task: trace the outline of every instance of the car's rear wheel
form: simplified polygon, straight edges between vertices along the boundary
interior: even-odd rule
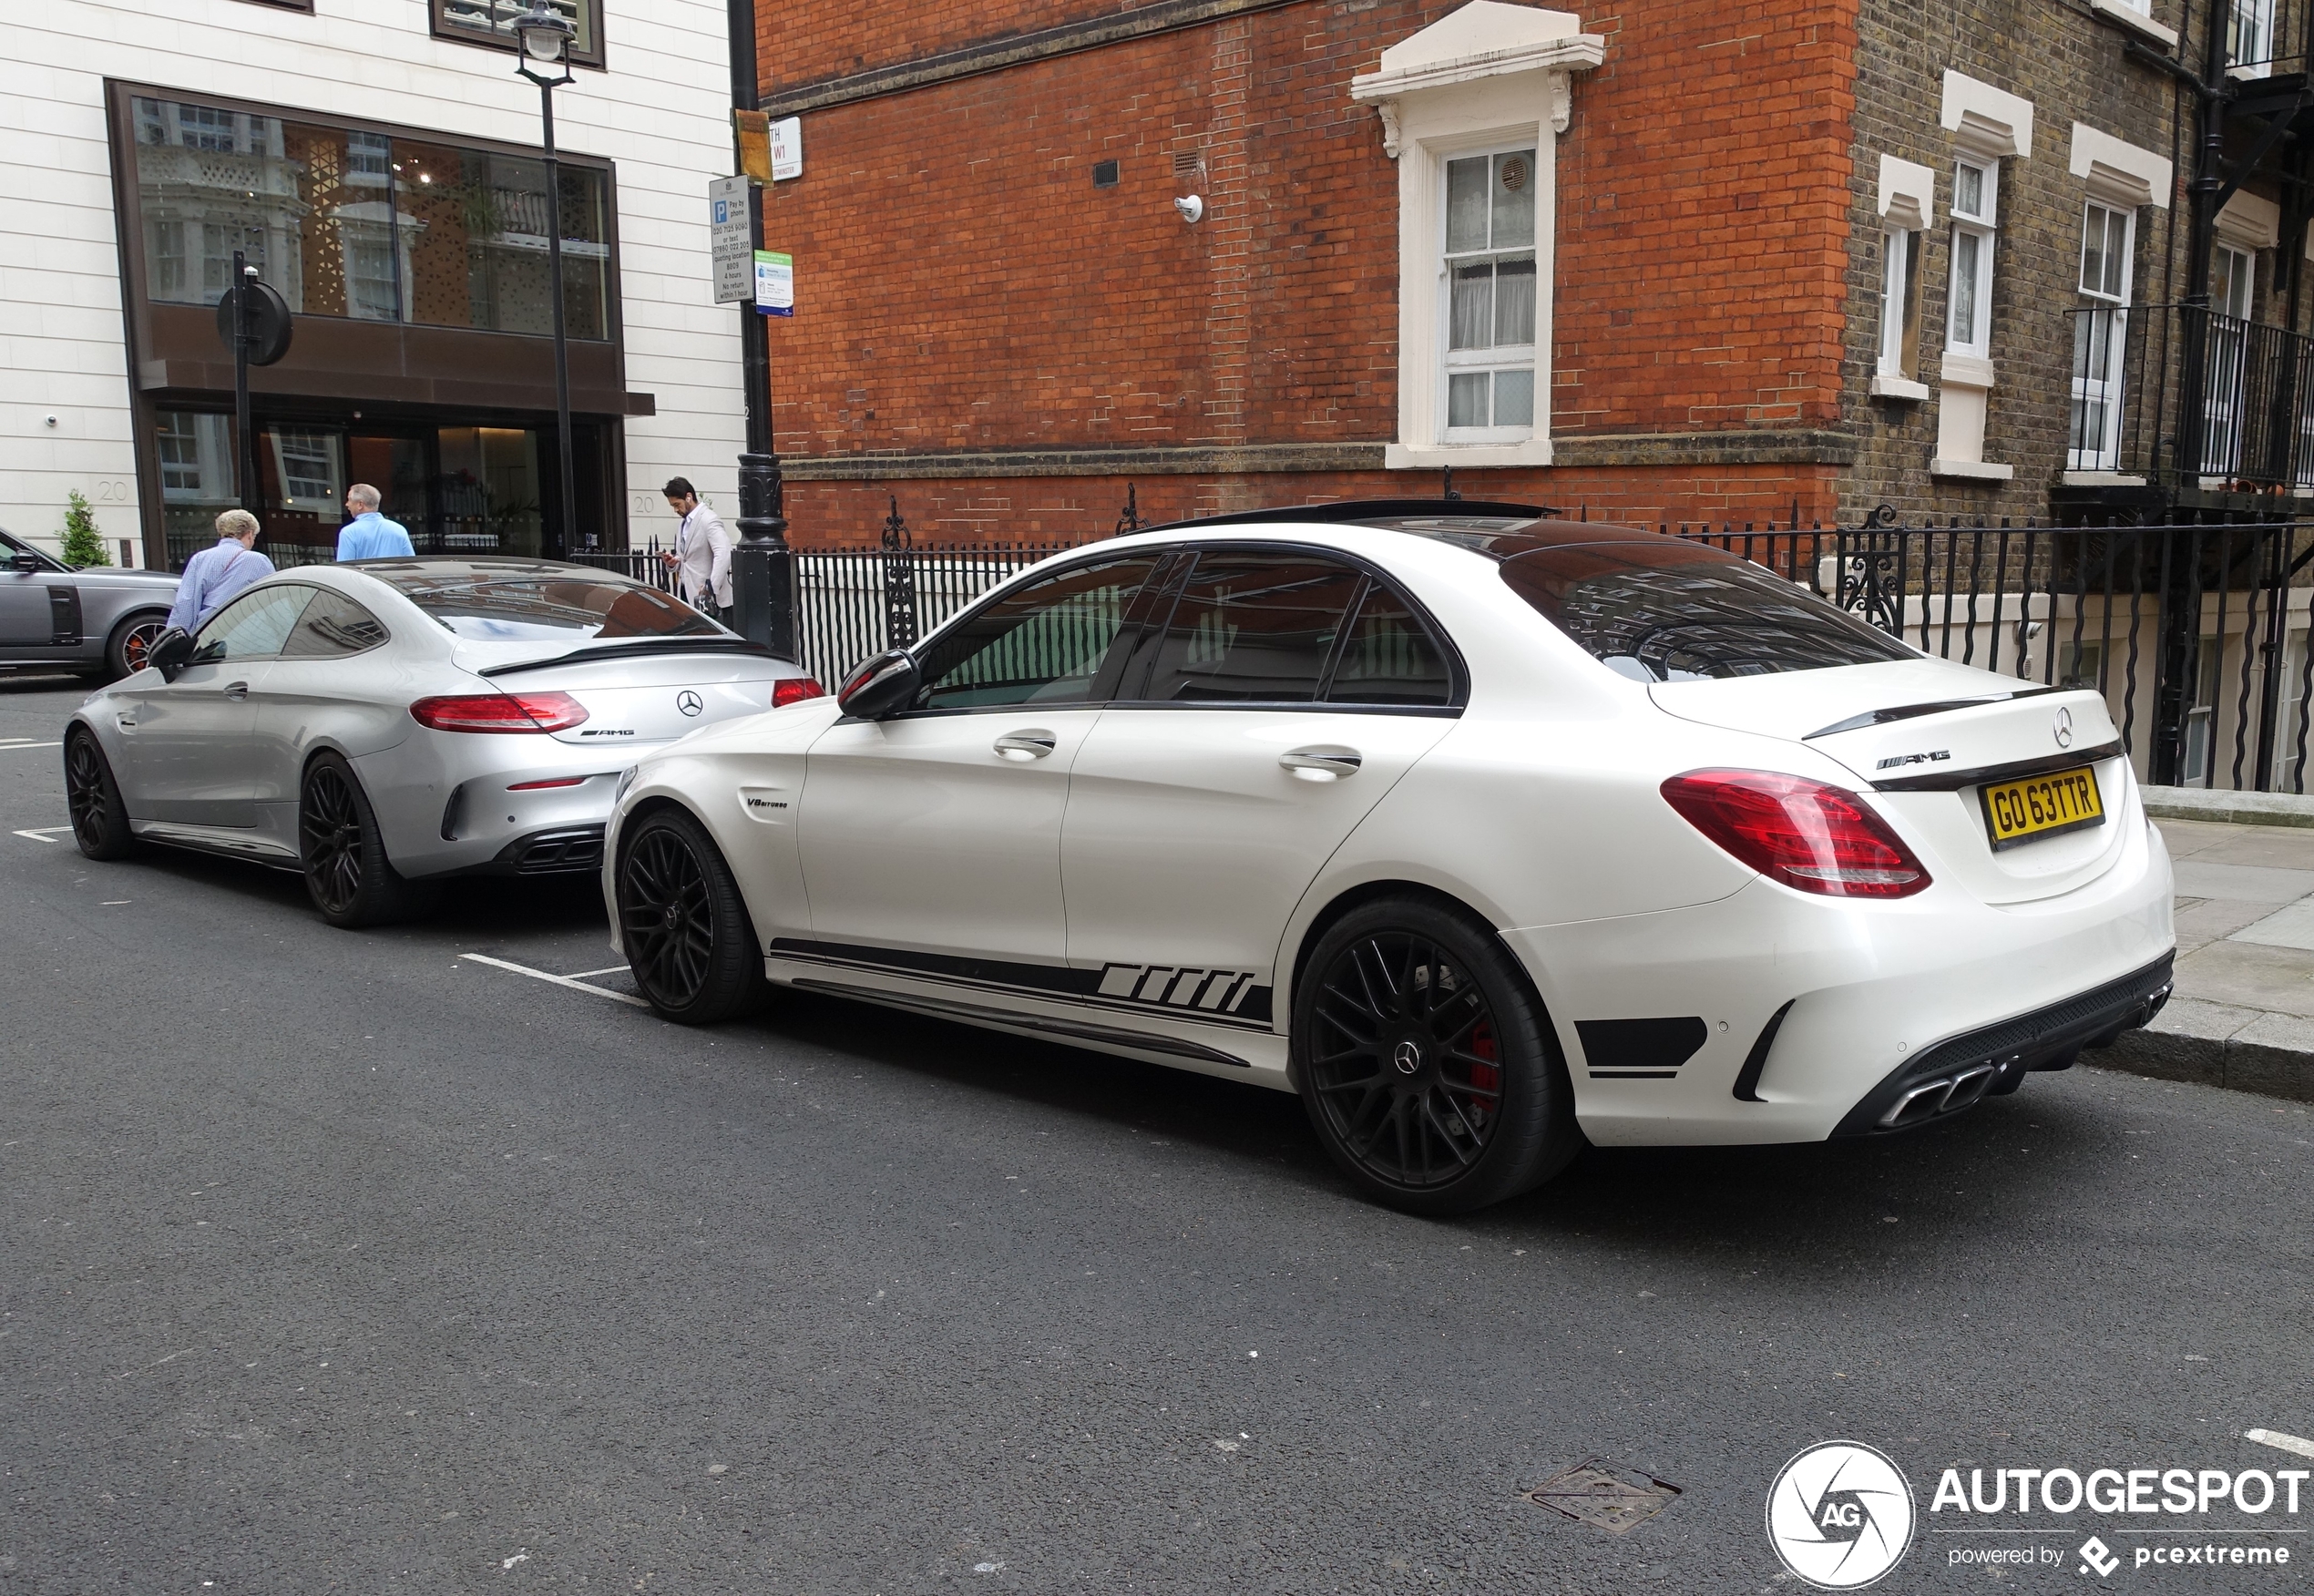
[[[64,759],[69,815],[76,842],[85,855],[92,859],[108,861],[126,858],[137,849],[123,796],[96,735],[84,727],[74,727],[66,739]]]
[[[388,860],[374,810],[351,766],[339,754],[324,752],[309,763],[302,784],[299,823],[303,875],[311,898],[324,919],[342,929],[391,924],[421,912],[432,897],[427,888],[402,878]]]
[[[105,659],[110,680],[118,680],[144,669],[151,643],[168,629],[167,612],[156,611],[129,616],[116,626],[107,644]]]
[[[762,954],[739,885],[720,850],[697,820],[681,809],[664,808],[648,814],[622,839],[616,881],[620,934],[640,990],[660,1014],[681,1024],[705,1025],[732,1018],[759,1004],[765,991]]]
[[[1353,909],[1322,936],[1305,965],[1295,997],[1292,1041],[1295,1081],[1316,1135],[1338,1165],[1368,1194],[1394,1207],[1427,1215],[1461,1212],[1505,1199],[1555,1174],[1582,1146],[1566,1069],[1547,1017],[1526,976],[1490,927],[1443,904],[1410,897],[1377,900]]]

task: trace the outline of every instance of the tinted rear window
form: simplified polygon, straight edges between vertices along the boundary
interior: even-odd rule
[[[1757,566],[1704,546],[1666,540],[1541,549],[1507,560],[1499,568],[1514,592],[1603,664],[1633,680],[1655,681],[1736,677],[1911,659],[1915,655],[1892,637]]]
[[[396,573],[392,584],[439,624],[458,637],[479,641],[578,641],[592,639],[726,635],[722,627],[670,596],[637,583],[580,577],[477,577],[467,573]]]

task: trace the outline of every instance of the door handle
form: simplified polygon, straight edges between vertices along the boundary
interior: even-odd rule
[[[245,701],[248,695],[248,683],[244,681],[235,681],[226,685],[222,691],[222,696],[226,699],[237,701]]]
[[[1278,763],[1300,780],[1321,782],[1336,781],[1356,774],[1362,766],[1362,755],[1356,750],[1335,747],[1295,750],[1281,755]]]
[[[1054,752],[1058,741],[1052,733],[1039,729],[1031,729],[1013,732],[998,737],[993,744],[994,752],[1000,757],[1016,763],[1046,757]]]

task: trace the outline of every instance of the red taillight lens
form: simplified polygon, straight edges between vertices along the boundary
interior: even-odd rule
[[[772,704],[773,708],[783,707],[793,703],[825,695],[825,690],[813,678],[806,676],[776,680],[773,691]]]
[[[1912,895],[1931,885],[1929,874],[1889,827],[1852,793],[1796,776],[1736,770],[1705,770],[1670,778],[1660,788],[1665,800],[1687,821],[1738,860],[1791,888],[1826,895],[1886,899]]]
[[[412,704],[410,712],[421,724],[435,730],[467,732],[533,733],[548,732],[576,726],[589,720],[589,712],[578,701],[562,692],[462,695],[425,698]]]

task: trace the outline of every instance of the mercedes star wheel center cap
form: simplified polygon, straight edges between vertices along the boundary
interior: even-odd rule
[[[1395,1066],[1401,1074],[1411,1076],[1418,1070],[1422,1062],[1422,1051],[1415,1041],[1408,1039],[1397,1044],[1392,1056]]]

